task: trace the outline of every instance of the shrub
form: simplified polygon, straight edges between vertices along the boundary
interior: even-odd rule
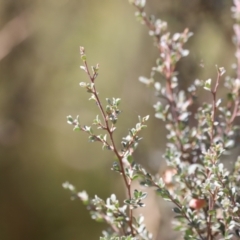
[[[234,43],[236,47],[236,76],[232,77],[228,76],[224,78],[225,71],[223,67],[216,67],[216,79],[203,81],[197,80],[190,86],[186,92],[179,90],[178,84],[179,80],[176,70],[176,63],[183,57],[187,56],[189,51],[184,49],[184,45],[192,35],[187,28],[181,33],[169,34],[167,23],[152,16],[148,17],[145,11],[145,0],[130,0],[131,4],[137,9],[136,15],[138,20],[147,26],[159,54],[156,64],[152,69],[149,78],[143,77],[138,78],[141,82],[153,88],[159,99],[154,106],[156,112],[154,116],[164,122],[168,131],[166,148],[163,156],[168,166],[163,176],[154,176],[149,173],[139,164],[134,161],[133,154],[141,138],[139,135],[149,117],[139,117],[136,126],[129,130],[129,134],[121,140],[122,148],[117,150],[114,137],[118,117],[121,112],[119,108],[120,98],[106,99],[108,105],[104,106],[99,97],[95,83],[99,69],[98,65],[89,68],[84,48],[80,46],[80,54],[84,65],[80,67],[87,75],[89,82],[81,82],[80,86],[91,95],[90,99],[97,104],[100,114],[96,116],[91,126],[82,125],[78,117],[67,116],[68,123],[72,125],[75,131],[79,130],[87,133],[91,142],[98,142],[102,143],[102,148],[113,152],[117,160],[112,166],[112,170],[119,173],[122,177],[127,191],[127,195],[122,206],[114,193],[105,201],[97,196],[91,199],[85,191],[77,192],[74,186],[69,183],[64,183],[63,187],[68,189],[87,206],[92,218],[97,221],[102,221],[108,224],[109,228],[103,232],[101,239],[152,239],[152,234],[148,232],[144,224],[144,216],[133,216],[133,209],[144,207],[143,199],[147,197],[146,193],[136,189],[132,189],[132,182],[138,178],[142,186],[155,188],[158,195],[174,204],[173,210],[175,214],[173,223],[174,229],[180,231],[183,238],[188,240],[193,239],[209,240],[218,239],[232,239],[240,236],[240,186],[239,182],[240,166],[240,157],[235,160],[232,169],[228,170],[221,161],[221,157],[226,154],[230,157],[231,151],[237,144],[236,140],[239,128],[235,120],[240,114],[239,100],[240,84],[240,0],[235,0],[232,8],[233,16],[236,22],[234,26]],[[191,106],[196,106],[198,89],[205,89],[211,96],[211,102],[202,104],[195,114],[189,110]],[[220,81],[225,81],[226,98],[221,100],[217,95]],[[102,130],[103,134],[95,135],[94,128]],[[156,72],[164,79],[164,83],[157,80]],[[188,123],[193,120],[197,123],[193,127]]]

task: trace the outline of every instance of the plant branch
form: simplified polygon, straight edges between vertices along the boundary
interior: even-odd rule
[[[85,53],[83,47],[80,47],[80,54],[82,58],[85,67],[85,71],[86,71],[92,84],[93,84],[92,90],[92,94],[93,94],[96,100],[97,106],[98,106],[105,124],[104,128],[107,132],[110,138],[111,143],[112,145],[112,149],[116,156],[119,162],[122,175],[127,189],[127,193],[130,200],[132,198],[131,191],[131,179],[128,178],[125,172],[123,158],[123,156],[119,154],[113,136],[113,131],[109,124],[108,118],[104,110],[95,87],[95,80],[97,76],[97,71],[94,71],[93,75],[91,75],[86,59]],[[129,225],[132,236],[136,236],[135,235],[133,227],[133,211],[129,206]]]
[[[213,100],[212,107],[212,113],[211,120],[212,124],[210,134],[210,138],[211,144],[213,144],[214,134],[215,122],[217,107],[216,103],[217,105],[216,95],[219,84],[221,74],[220,73],[218,69],[218,72],[216,82],[214,87],[211,91]]]
[[[176,134],[178,150],[179,149],[184,155],[185,151],[183,144],[181,140],[181,134],[178,128],[179,124],[180,126],[179,114],[177,110],[177,105],[174,96],[174,92],[172,86],[171,79],[173,74],[175,70],[175,64],[171,64],[171,58],[170,49],[171,47],[166,44],[164,49],[161,44],[161,35],[160,33],[158,34],[154,34],[154,36],[158,50],[160,55],[163,53],[166,57],[165,62],[165,67],[163,72],[166,80],[166,87],[167,93],[165,98],[166,98],[170,106],[171,115],[172,115],[174,123],[172,123],[172,125]],[[140,7],[138,4],[134,3],[133,4],[137,9],[141,15],[143,21],[150,31],[156,32],[156,27],[149,19],[144,11],[144,7]],[[193,163],[190,157],[188,160],[189,163]],[[186,29],[184,33],[186,34],[189,31]]]

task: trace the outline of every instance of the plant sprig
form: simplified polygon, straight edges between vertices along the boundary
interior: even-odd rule
[[[197,80],[184,92],[179,87],[179,79],[175,64],[182,58],[188,55],[189,51],[183,48],[185,44],[192,35],[187,28],[181,33],[172,34],[168,31],[167,23],[152,16],[148,17],[145,11],[146,0],[130,0],[131,4],[137,9],[136,15],[137,19],[147,26],[157,48],[159,56],[155,65],[151,70],[149,78],[143,77],[138,78],[142,83],[153,86],[154,90],[159,98],[154,107],[156,112],[154,116],[164,122],[168,131],[166,149],[163,157],[167,164],[167,168],[162,175],[154,176],[148,172],[139,164],[134,161],[133,154],[140,140],[139,134],[142,129],[146,127],[145,123],[149,116],[143,118],[139,117],[139,121],[134,128],[130,129],[127,136],[121,140],[122,148],[117,150],[114,134],[118,117],[121,112],[119,106],[121,100],[118,98],[106,99],[107,103],[105,108],[96,89],[95,81],[98,75],[99,65],[88,67],[86,54],[84,48],[80,46],[80,55],[84,65],[80,67],[87,75],[90,82],[81,82],[80,86],[86,89],[91,95],[90,100],[94,100],[100,112],[101,118],[97,115],[91,126],[81,125],[78,117],[74,120],[71,115],[67,117],[68,124],[73,125],[74,129],[86,132],[89,136],[89,142],[101,142],[104,149],[110,150],[115,154],[117,161],[113,163],[112,170],[121,174],[127,191],[127,196],[121,207],[114,193],[105,201],[98,197],[90,199],[85,191],[77,192],[71,184],[65,182],[64,187],[70,190],[75,198],[81,199],[89,210],[93,219],[106,222],[111,228],[103,232],[102,240],[122,238],[127,240],[152,239],[152,235],[147,230],[144,224],[144,217],[135,217],[132,210],[145,206],[143,200],[147,197],[146,193],[138,189],[132,189],[132,182],[138,178],[142,186],[155,188],[158,195],[174,204],[175,219],[174,223],[175,229],[181,232],[184,239],[189,240],[199,239],[204,240],[232,239],[234,235],[240,238],[240,177],[240,157],[235,161],[232,171],[227,170],[222,161],[222,156],[230,152],[236,145],[236,139],[239,127],[235,120],[240,114],[240,0],[234,0],[233,16],[236,20],[234,27],[237,64],[235,77],[222,77],[225,72],[224,67],[217,68],[217,77],[213,87],[211,78],[205,81]],[[194,114],[189,107],[195,104],[199,87],[211,93],[212,100],[201,105]],[[225,107],[217,95],[221,80],[224,82],[227,90]],[[93,127],[105,132],[105,134],[95,134]],[[162,75],[160,81],[155,73]],[[193,118],[196,124],[189,124]]]
[[[73,120],[72,116],[67,116],[67,122],[74,126],[74,130],[81,130],[89,134],[89,142],[101,142],[103,146],[103,149],[105,149],[113,151],[119,163],[114,163],[112,169],[120,173],[123,177],[128,197],[125,201],[128,207],[128,215],[121,216],[130,229],[131,230],[127,231],[123,220],[120,225],[124,225],[123,230],[125,236],[129,234],[133,237],[138,234],[134,223],[133,210],[136,206],[140,207],[143,206],[138,200],[137,195],[132,196],[132,192],[131,185],[133,180],[132,175],[132,155],[139,142],[141,139],[138,135],[141,130],[146,127],[145,122],[148,120],[149,116],[143,117],[144,118],[139,117],[139,121],[136,125],[136,127],[129,130],[129,135],[122,140],[122,148],[120,151],[117,149],[113,134],[116,129],[116,125],[120,112],[119,105],[121,99],[117,98],[113,98],[112,100],[108,98],[106,99],[107,103],[105,111],[101,101],[98,93],[96,89],[95,81],[98,75],[99,67],[98,63],[95,67],[91,66],[92,72],[91,73],[87,63],[87,59],[84,48],[80,46],[80,55],[84,65],[80,67],[87,75],[91,83],[81,82],[80,86],[84,88],[91,94],[90,100],[94,100],[99,109],[102,117],[102,122],[98,116],[94,119],[93,124],[97,126],[97,128],[102,130],[106,132],[105,136],[104,134],[97,135],[93,132],[93,128],[90,126],[81,125],[79,121],[79,117]],[[105,212],[100,215],[105,217]],[[93,209],[93,201],[90,208]],[[110,140],[108,142],[107,138],[108,136]]]

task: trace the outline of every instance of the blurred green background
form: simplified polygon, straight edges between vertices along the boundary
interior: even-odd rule
[[[106,0],[34,0],[0,0],[0,240],[63,240],[98,239],[104,226],[91,220],[85,207],[79,201],[70,201],[70,194],[62,188],[62,183],[68,181],[75,185],[79,190],[86,189],[91,196],[97,195],[105,199],[114,191],[122,200],[125,194],[120,177],[109,170],[114,157],[111,153],[101,150],[101,145],[88,143],[86,134],[73,132],[71,127],[66,122],[66,115],[79,116],[81,123],[89,124],[97,113],[97,107],[86,99],[90,97],[78,86],[79,82],[87,80],[86,76],[80,69],[79,45],[84,46],[90,64],[100,63],[100,74],[96,85],[103,101],[106,97],[122,97],[121,107],[123,111],[120,117],[116,137],[119,141],[137,121],[137,116],[150,114],[151,118],[148,128],[143,133],[144,140],[135,154],[136,161],[141,162],[149,171],[158,172],[162,165],[162,155],[165,144],[165,130],[162,122],[154,118],[153,104],[156,100],[152,90],[148,89],[137,80],[140,75],[148,76],[157,56],[157,52],[153,45],[146,28],[137,22],[134,16],[135,9],[125,0],[112,1]],[[230,10],[232,2],[227,0],[150,0],[147,3],[147,12],[155,14],[159,18],[168,21],[171,32],[182,31],[187,27],[195,33],[187,45],[192,53],[178,64],[180,75],[180,85],[184,90],[195,78],[204,79],[216,77],[215,64],[225,67],[229,71],[231,64],[235,62],[233,45],[231,40],[233,32],[232,27],[233,22]],[[155,239],[176,239],[173,234],[169,234],[170,225],[163,211],[171,213],[162,206],[162,201],[150,194],[152,201],[149,208],[145,211],[148,225],[154,233]],[[148,215],[156,215],[155,220],[148,219]],[[209,97],[201,94],[200,100]]]

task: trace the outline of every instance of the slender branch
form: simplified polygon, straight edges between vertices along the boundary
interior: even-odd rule
[[[168,196],[172,203],[173,203],[180,209],[182,209],[182,205],[176,201],[176,199],[169,194]],[[200,239],[205,240],[205,239],[202,235],[200,231],[200,229],[198,229],[198,228],[194,226],[194,230],[195,229],[197,233],[200,238]],[[155,183],[152,179],[148,179],[151,181],[152,185],[153,186],[157,188],[157,189],[161,189],[160,188],[156,182]],[[182,211],[183,215],[189,223],[193,223],[192,222],[185,212],[183,212]]]
[[[166,79],[166,86],[167,94],[166,98],[170,106],[170,110],[173,117],[174,123],[172,123],[172,125],[176,134],[177,142],[177,146],[180,151],[184,154],[185,152],[181,139],[181,135],[179,130],[178,127],[180,125],[179,114],[177,110],[177,107],[176,102],[174,98],[174,94],[171,81],[172,76],[175,70],[175,65],[172,65],[171,62],[170,50],[169,46],[165,45],[165,50],[160,43],[161,37],[160,33],[159,35],[154,35],[155,41],[156,39],[156,44],[160,54],[160,56],[163,52],[166,56],[166,66],[164,69],[164,75]],[[145,13],[143,8],[139,6],[135,3],[133,3],[133,4],[141,14],[142,18],[143,21],[148,28],[150,30],[154,32],[156,31],[156,27],[155,26],[148,18]],[[189,163],[193,163],[190,157],[188,160]]]
[[[83,58],[83,62],[85,67],[85,70],[90,80],[93,85],[92,89],[92,93],[94,96],[96,100],[97,106],[98,106],[105,124],[104,128],[108,133],[112,145],[112,149],[116,156],[119,162],[121,171],[124,181],[125,185],[127,189],[127,193],[130,200],[132,198],[131,189],[131,179],[128,178],[125,172],[123,159],[123,155],[120,154],[117,149],[113,136],[113,131],[109,124],[108,118],[104,110],[95,87],[95,80],[97,76],[97,72],[95,70],[92,76],[91,72],[90,74],[89,68],[87,62],[85,58]],[[135,233],[133,227],[133,211],[129,206],[129,226],[131,231],[131,235],[135,237]],[[80,47],[80,55],[85,57],[84,48]]]
[[[234,121],[237,116],[238,112],[239,104],[239,93],[235,102],[234,101],[234,106],[231,118],[230,119],[228,122],[228,126],[229,124],[231,128],[231,125]]]
[[[214,141],[214,136],[215,122],[217,107],[217,101],[216,97],[217,91],[219,84],[221,74],[220,73],[218,69],[218,71],[217,78],[213,89],[211,89],[212,99],[213,97],[212,104],[212,112],[211,119],[210,138],[210,144],[213,145]],[[210,211],[214,209],[215,199],[215,198],[214,194],[210,191],[209,190],[210,195],[209,196],[209,201],[208,206],[209,208],[207,212],[206,210],[207,224],[207,240],[213,240],[213,235],[211,226],[212,216],[209,212]],[[210,177],[212,173],[208,168],[207,171],[207,178],[211,178]],[[213,161],[213,164],[215,164],[215,161]]]
[[[100,214],[103,219],[104,219],[106,223],[110,225],[110,226],[114,232],[118,233],[121,231],[116,227],[118,226],[113,225],[111,221],[110,222],[106,214],[100,212],[96,209],[94,205],[89,205],[89,210],[95,211],[99,213],[97,214]],[[125,235],[127,234],[125,232],[123,228],[122,230]]]
[[[215,85],[213,89],[211,91],[213,99],[212,108],[212,113],[211,120],[212,124],[211,128],[210,137],[211,144],[213,144],[214,134],[214,130],[215,126],[214,126],[216,115],[217,108],[216,103],[217,103],[216,96],[217,90],[219,85],[220,77],[221,76],[219,71],[218,69],[218,73]]]

